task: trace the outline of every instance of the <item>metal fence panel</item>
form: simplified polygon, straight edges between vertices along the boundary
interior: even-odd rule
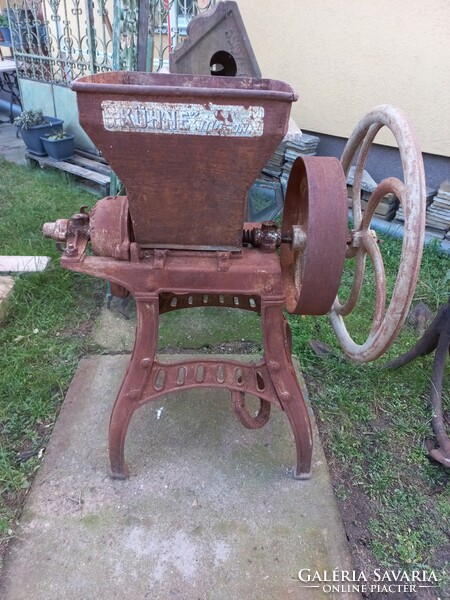
[[[77,77],[103,71],[118,70],[137,70],[139,49],[144,47],[146,55],[139,65],[141,69],[157,71],[168,65],[169,53],[181,40],[191,19],[199,13],[212,7],[217,0],[27,0],[26,4],[8,0],[8,7],[14,51],[20,78],[56,84],[67,87]]]

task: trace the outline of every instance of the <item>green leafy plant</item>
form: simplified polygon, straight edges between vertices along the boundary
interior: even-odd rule
[[[41,109],[36,110],[32,109],[23,111],[19,116],[14,119],[16,126],[23,129],[27,129],[31,128],[35,126],[44,124],[47,122],[45,118]]]
[[[8,28],[9,26],[9,20],[6,14],[0,14],[0,27],[4,27]]]
[[[60,130],[61,131],[56,131],[49,134],[50,135],[45,136],[48,140],[53,141],[55,141],[63,139],[70,137],[70,135],[66,131]]]

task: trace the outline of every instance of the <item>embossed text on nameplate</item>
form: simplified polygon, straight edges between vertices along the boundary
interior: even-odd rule
[[[260,106],[248,106],[213,104],[214,103],[195,104],[105,100],[101,103],[104,128],[109,131],[175,134],[213,136],[246,137],[262,137],[264,125],[264,108]]]

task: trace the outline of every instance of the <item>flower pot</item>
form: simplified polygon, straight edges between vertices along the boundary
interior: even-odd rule
[[[56,139],[50,139],[46,137],[41,137],[41,140],[48,156],[56,160],[65,160],[73,156],[74,150],[74,136],[70,134],[66,134],[64,138]]]
[[[22,139],[30,152],[37,155],[45,156],[46,152],[41,140],[42,137],[54,133],[61,131],[64,121],[53,117],[45,117],[47,123],[30,127],[26,129],[19,127]]]
[[[3,39],[3,42],[6,44],[11,44],[11,33],[9,27],[2,27],[4,26],[0,27],[0,34]]]

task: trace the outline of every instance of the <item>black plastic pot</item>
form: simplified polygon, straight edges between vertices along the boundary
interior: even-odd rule
[[[47,135],[51,135],[60,131],[62,131],[64,121],[53,117],[45,117],[46,123],[25,129],[19,127],[22,139],[30,152],[44,157],[47,153],[42,143],[41,138]]]

